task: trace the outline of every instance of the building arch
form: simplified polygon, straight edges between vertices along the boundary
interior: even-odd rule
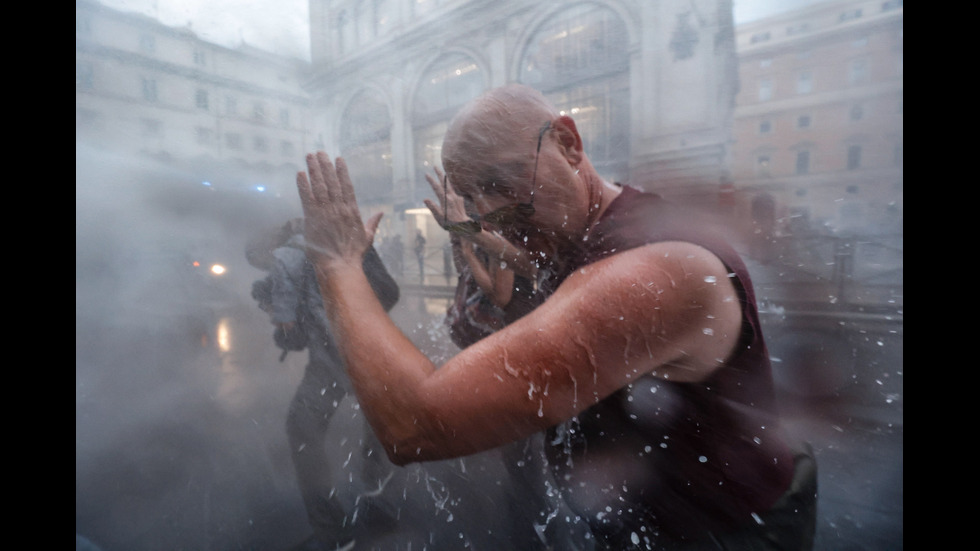
[[[524,48],[538,31],[549,22],[554,20],[563,13],[584,6],[603,8],[615,13],[624,24],[628,46],[628,51],[632,52],[638,45],[640,33],[639,22],[640,17],[635,11],[617,1],[581,0],[583,1],[557,7],[543,3],[537,13],[527,22],[516,39],[517,49],[516,54],[511,61],[507,77],[509,81],[520,81],[521,59]]]
[[[623,180],[629,172],[630,128],[630,87],[631,53],[636,33],[629,12],[614,2],[579,2],[542,12],[529,23],[521,39],[512,73],[514,80],[538,89],[564,114],[570,115],[575,121],[591,161],[602,176],[611,180]]]

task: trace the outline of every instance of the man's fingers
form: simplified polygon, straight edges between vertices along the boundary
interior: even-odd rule
[[[329,196],[322,167],[316,154],[308,154],[306,158],[307,166],[308,179],[311,192],[311,197],[315,200],[311,203],[321,204],[325,204],[329,202]]]
[[[350,177],[348,168],[343,158],[339,157],[336,160],[336,169],[338,184],[339,199],[353,208],[357,209],[357,204],[353,186]]]
[[[365,231],[367,235],[369,242],[373,243],[374,237],[379,224],[384,212],[378,212],[371,217],[365,224]]]
[[[437,198],[439,198],[440,202],[444,202],[445,200],[441,183],[434,178],[431,174],[426,173],[425,178],[432,188]]]
[[[304,211],[304,217],[308,217],[307,205],[312,205],[315,201],[307,175],[305,172],[300,171],[297,174],[296,182],[298,191]]]
[[[341,197],[336,170],[329,156],[324,151],[318,151],[315,156],[316,162],[323,180],[326,200],[330,202],[337,202]]]
[[[442,221],[444,219],[443,210],[430,200],[425,198],[423,201],[433,215],[438,221]]]

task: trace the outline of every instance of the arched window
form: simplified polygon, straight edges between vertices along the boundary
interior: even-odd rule
[[[393,189],[391,153],[391,116],[385,100],[377,92],[363,91],[351,101],[343,117],[341,127],[341,153],[348,165],[359,203],[367,204],[381,203],[390,199]]]
[[[630,122],[629,115],[629,70],[628,33],[625,24],[617,14],[605,6],[583,3],[562,11],[542,25],[532,36],[521,59],[519,81],[541,91],[563,112],[574,119],[584,142],[586,151],[599,172],[609,179],[621,179],[628,171]]]
[[[439,58],[432,64],[422,78],[416,91],[412,115],[412,123],[415,145],[416,182],[425,182],[424,175],[431,172],[434,166],[441,166],[441,147],[449,121],[462,105],[484,92],[487,86],[485,75],[475,60],[463,53],[450,53]],[[426,190],[423,185],[421,190],[424,194]]]

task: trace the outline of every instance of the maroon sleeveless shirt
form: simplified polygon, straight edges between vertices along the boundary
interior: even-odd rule
[[[792,453],[780,436],[769,357],[761,330],[755,296],[747,269],[735,250],[717,233],[691,223],[693,219],[657,195],[624,186],[621,195],[612,202],[569,265],[542,283],[543,289],[555,289],[573,270],[611,255],[646,244],[671,240],[695,243],[714,253],[726,266],[742,305],[742,335],[731,358],[705,382],[677,383],[647,375],[548,432],[548,457],[568,504],[590,524],[595,534],[613,548],[624,549],[639,541],[685,541],[757,521],[788,488],[793,472]]]

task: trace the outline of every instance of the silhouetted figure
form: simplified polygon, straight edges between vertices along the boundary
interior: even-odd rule
[[[327,320],[312,263],[307,260],[302,233],[295,233],[281,246],[272,251],[268,280],[269,293],[267,306],[260,301],[260,307],[267,310],[275,327],[274,340],[284,352],[306,350],[310,356],[302,379],[289,406],[286,425],[291,454],[300,489],[314,535],[307,548],[325,544],[324,549],[335,549],[353,540],[355,522],[359,516],[361,523],[377,521],[378,515],[370,499],[359,500],[358,510],[347,510],[333,484],[338,478],[336,470],[342,466],[334,463],[328,448],[336,444],[325,441],[329,424],[341,402],[352,389]],[[366,425],[361,446],[365,470],[354,476],[357,492],[376,490],[383,483],[391,467]],[[363,269],[382,306],[389,311],[399,299],[399,289],[373,247],[364,257]],[[261,279],[255,286],[262,288]]]
[[[402,277],[404,274],[404,256],[405,252],[404,245],[401,234],[395,234],[392,238],[392,243],[391,248],[392,252],[393,264],[392,269],[396,277]]]
[[[417,230],[415,240],[414,251],[417,259],[419,272],[419,279],[420,283],[424,284],[424,269],[425,253],[426,239],[422,234],[421,230]]]

